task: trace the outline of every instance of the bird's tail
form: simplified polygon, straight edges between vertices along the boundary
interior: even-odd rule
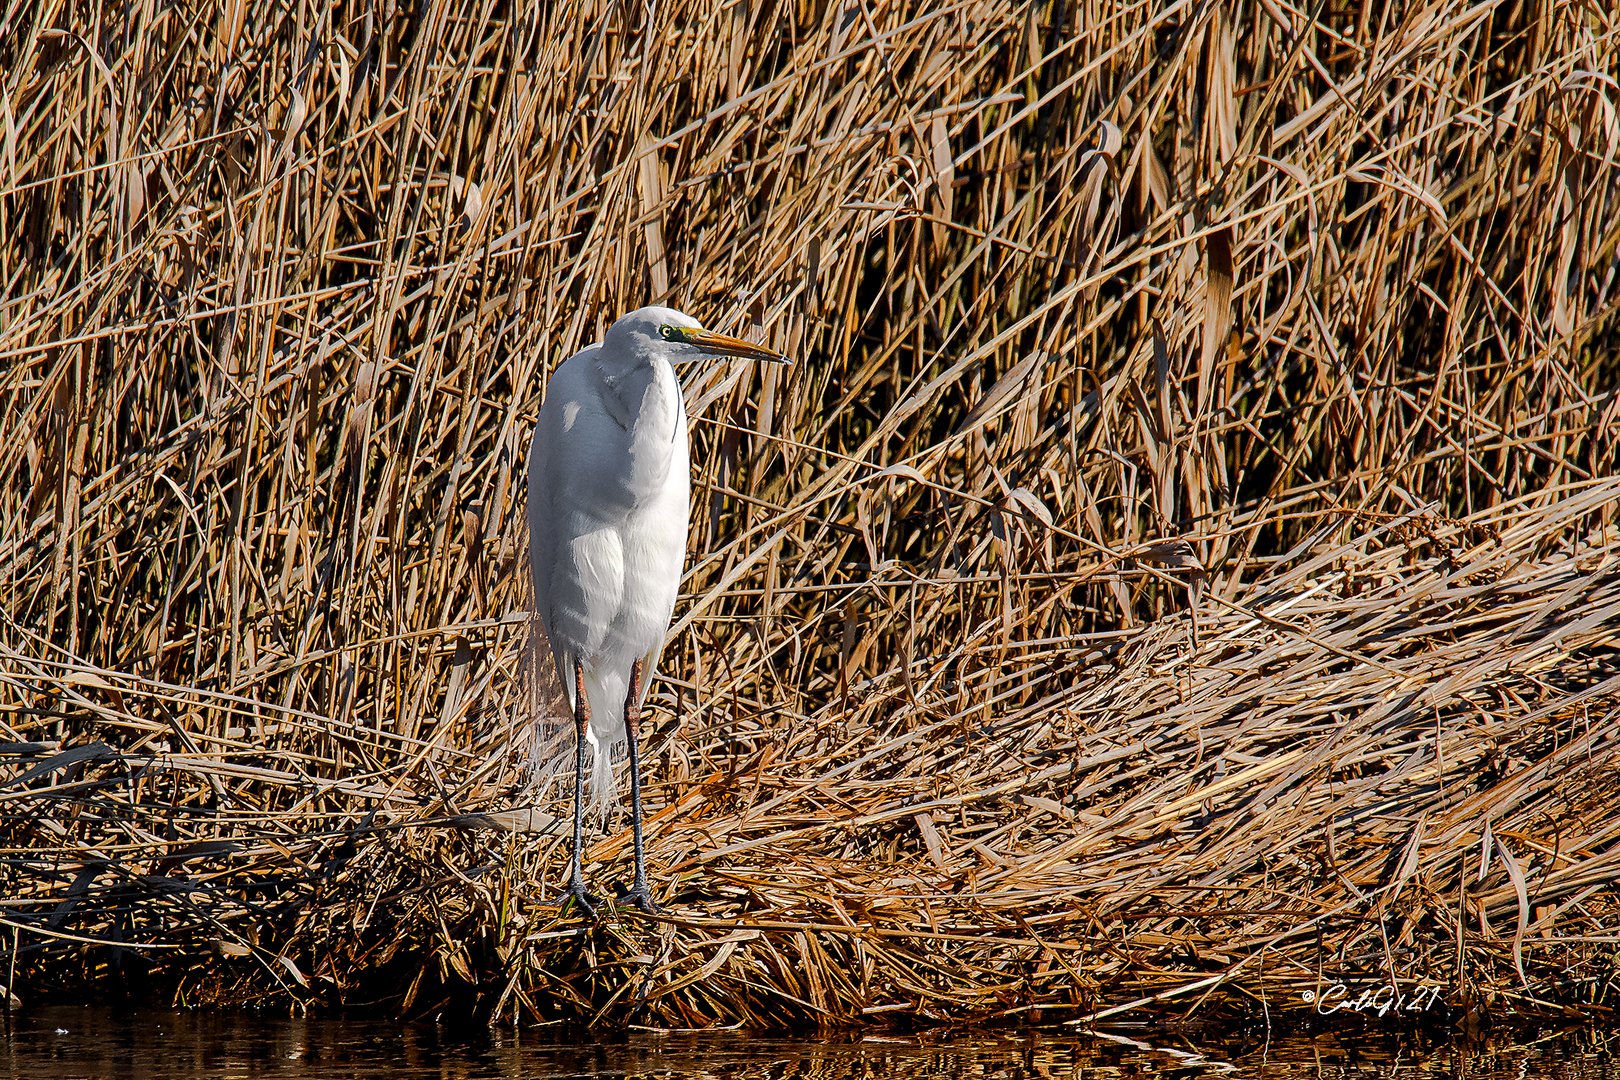
[[[586,810],[603,822],[617,808],[618,802],[613,773],[615,758],[621,755],[626,736],[623,721],[623,710],[627,687],[625,679],[612,673],[586,673],[585,683],[591,718],[586,738],[589,757]],[[568,714],[560,718],[542,716],[536,727],[536,744],[531,759],[535,766],[535,783],[538,790],[555,791],[561,798],[572,799],[576,757],[572,687],[565,687],[564,702]]]
[[[613,774],[614,759],[620,752],[626,741],[623,710],[628,686],[624,676],[612,671],[587,672],[585,682],[591,715],[587,737],[592,753],[592,766],[589,783],[589,808],[604,819],[617,805],[617,794]]]

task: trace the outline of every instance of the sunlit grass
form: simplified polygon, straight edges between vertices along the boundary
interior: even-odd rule
[[[1620,411],[1616,15],[1589,4],[1301,8],[1280,4],[557,4],[502,21],[479,6],[429,0],[418,7],[17,5],[0,40],[0,741],[0,812],[23,985],[42,989],[153,961],[154,985],[192,1000],[397,994],[414,1002],[687,1025],[924,1014],[1070,1016],[1217,975],[1286,1009],[1320,974],[1442,980],[1454,1004],[1612,1001],[1614,896],[1620,736],[1615,724]],[[513,810],[537,828],[560,803],[525,811],[521,755],[546,695],[528,676],[523,458],[548,371],[626,309],[661,301],[794,354],[794,368],[717,367],[690,373],[694,474],[691,568],[652,701],[666,739],[649,764],[650,865],[683,920],[673,933],[604,929],[590,952],[540,929],[566,852],[546,833],[464,835],[412,823]],[[626,872],[627,839],[615,826],[592,854],[603,888]],[[146,948],[79,950],[79,937]]]

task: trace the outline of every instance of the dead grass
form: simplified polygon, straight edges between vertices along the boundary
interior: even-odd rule
[[[1453,1010],[1611,1013],[1620,976],[1620,640],[1617,16],[1599,5],[1420,2],[1399,9],[1259,3],[542,5],[506,22],[478,6],[12,4],[0,42],[0,807],[7,983],[28,994],[70,986],[196,1001],[360,1001],[677,1026],[1246,1008],[1287,1011],[1328,983],[1439,985]],[[696,372],[692,567],[654,700],[666,737],[649,767],[650,861],[674,915],[584,928],[545,907],[567,851],[518,786],[530,722],[521,461],[548,370],[625,309],[660,299],[788,349],[798,367]],[[625,876],[628,839],[616,825],[588,857],[601,888]]]

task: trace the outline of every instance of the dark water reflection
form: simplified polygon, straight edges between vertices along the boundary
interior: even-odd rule
[[[1121,1041],[1049,1032],[996,1035],[848,1036],[817,1039],[766,1038],[726,1032],[697,1035],[639,1034],[603,1042],[565,1041],[561,1033],[547,1029],[452,1035],[431,1026],[402,1027],[378,1021],[285,1019],[248,1014],[121,1013],[52,1006],[15,1013],[0,1045],[0,1078],[23,1080],[123,1077],[141,1080],[223,1080],[264,1077],[310,1080],[359,1077],[548,1080],[552,1078],[805,1078],[902,1078],[1125,1080],[1145,1078],[1240,1080],[1620,1080],[1608,1033],[1417,1045],[1374,1030],[1309,1039],[1220,1041],[1154,1035],[1149,1029],[1134,1029]]]

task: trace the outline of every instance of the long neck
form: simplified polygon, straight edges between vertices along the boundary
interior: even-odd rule
[[[684,405],[675,371],[665,358],[644,350],[603,350],[595,362],[601,379],[603,408],[628,435],[627,456],[620,470],[622,480],[632,498],[639,499],[660,490],[667,476],[676,440],[684,436]]]

